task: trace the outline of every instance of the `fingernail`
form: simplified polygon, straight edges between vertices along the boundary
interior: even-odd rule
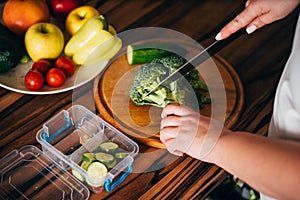
[[[222,34],[219,32],[215,37],[216,40],[221,40],[222,38]]]
[[[246,28],[246,32],[249,34],[253,33],[257,28],[255,25],[252,25]]]

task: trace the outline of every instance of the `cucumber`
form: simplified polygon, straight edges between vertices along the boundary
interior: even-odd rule
[[[73,169],[72,170],[72,175],[74,176],[79,180],[83,182],[84,181],[84,177],[77,171]]]
[[[90,163],[94,161],[95,160],[94,153],[84,153],[82,156],[82,160]]]
[[[108,153],[96,153],[95,156],[96,159],[102,163],[106,165],[105,166],[109,169],[113,168],[116,165],[117,161],[113,155]]]
[[[115,161],[115,159],[113,155],[106,153],[98,152],[100,153],[95,153],[95,158],[99,161],[105,164],[108,164],[114,161]]]
[[[87,170],[89,166],[91,163],[92,162],[82,161],[81,166],[80,164],[81,168],[84,168],[82,169]]]
[[[108,169],[112,169],[117,163],[117,162],[116,158],[114,161],[106,164],[106,166]]]
[[[103,152],[110,153],[114,153],[118,151],[119,149],[119,145],[117,143],[111,142],[103,142],[105,143],[101,143],[99,146],[100,150]]]
[[[176,44],[170,43],[148,43],[146,44],[132,44],[127,46],[127,60],[130,65],[139,64],[144,64],[152,61],[153,59],[158,58],[165,57],[172,54],[179,54],[181,55],[186,53],[186,50],[180,46]]]
[[[107,168],[108,169],[112,169],[117,163],[117,161],[113,155],[108,153],[95,153],[95,158],[99,161],[103,163]]]
[[[118,152],[120,153],[115,153],[115,157],[118,159],[122,159],[128,156],[130,154],[127,152]]]
[[[87,175],[88,175],[86,180],[89,185],[93,187],[98,187],[103,185],[103,177],[104,179],[108,172],[108,171],[106,166],[102,163],[97,161],[90,164],[87,170]]]

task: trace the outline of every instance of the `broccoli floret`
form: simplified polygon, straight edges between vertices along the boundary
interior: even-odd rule
[[[153,60],[152,63],[158,63],[163,65],[167,68],[169,69],[170,73],[174,72],[175,71],[187,61],[183,58],[179,56],[175,55],[171,55],[169,56],[156,59]]]
[[[159,107],[164,107],[171,103],[183,103],[184,92],[183,88],[180,88],[180,84],[177,82],[181,80],[172,82],[169,86],[160,86],[157,90],[150,94],[146,96],[148,92],[168,75],[171,73],[172,69],[169,67],[167,67],[163,64],[157,59],[140,67],[136,72],[133,83],[130,89],[130,97],[133,102],[137,105],[151,105]]]
[[[168,68],[169,68],[170,72],[171,73],[175,71],[181,66],[187,62],[184,58],[174,55],[170,55],[172,56],[165,57],[158,59],[153,60],[152,62],[162,64]],[[186,78],[189,82],[191,86],[195,89],[199,89],[203,90],[207,92],[208,91],[208,87],[207,86],[204,82],[199,79],[198,70],[194,69],[192,70],[186,74]]]
[[[187,81],[188,80],[190,84],[194,89],[198,89],[203,90],[206,92],[208,92],[208,88],[206,84],[202,81],[201,81],[199,77],[198,72],[196,69],[191,70],[186,76]]]
[[[166,57],[155,59],[139,68],[136,72],[133,83],[130,89],[130,97],[133,102],[137,105],[151,105],[159,107],[164,107],[169,104],[176,103],[183,104],[184,102],[185,91],[184,84],[182,84],[182,79],[179,79],[167,85],[160,86],[152,93],[147,96],[146,95],[149,91],[167,76],[171,73],[175,71],[187,61],[183,58],[176,55],[172,55]],[[199,79],[198,72],[195,68],[186,77],[189,82],[194,89],[203,89],[207,92],[207,86]]]

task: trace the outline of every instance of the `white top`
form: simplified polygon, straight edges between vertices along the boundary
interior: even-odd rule
[[[274,105],[273,114],[272,119],[270,123],[268,136],[277,138],[297,140],[300,142],[300,15],[299,15],[293,43],[292,51],[290,56],[287,62],[278,85],[275,98]],[[261,200],[272,199],[261,194]]]
[[[272,137],[290,139],[300,140],[300,16],[299,14],[298,22],[294,38],[294,41],[291,54],[289,59],[282,74],[276,93],[274,105],[273,116],[270,124],[269,131],[269,136]]]

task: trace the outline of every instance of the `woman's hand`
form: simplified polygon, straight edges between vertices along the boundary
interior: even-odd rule
[[[162,115],[160,137],[161,141],[165,144],[169,152],[179,156],[183,155],[185,153],[195,158],[207,161],[209,160],[207,156],[216,144],[220,136],[225,133],[230,131],[226,128],[220,123],[208,117],[202,115],[198,112],[196,112],[191,109],[187,107],[176,104],[170,104],[163,109]]]
[[[246,3],[246,8],[230,22],[216,35],[215,39],[220,40],[224,39],[228,37],[232,34],[240,29],[245,27],[248,34],[252,33],[256,30],[266,25],[276,21],[283,18],[293,11],[299,4],[300,0],[248,0]]]

